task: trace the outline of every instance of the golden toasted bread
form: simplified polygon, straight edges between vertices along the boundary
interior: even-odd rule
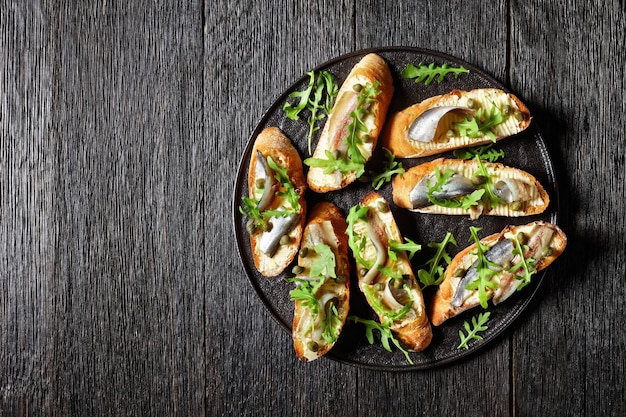
[[[320,193],[343,188],[357,179],[363,172],[363,166],[370,159],[383,126],[390,101],[394,90],[392,77],[387,64],[380,56],[372,53],[362,58],[353,68],[339,90],[334,106],[327,119],[312,157],[304,161],[310,167],[307,177],[309,187],[314,191]],[[351,115],[358,108],[364,110],[360,118],[363,122],[363,130],[350,128],[355,122]],[[338,164],[328,162],[333,160],[342,160],[344,168],[340,169]],[[377,89],[378,93],[372,94]]]
[[[486,275],[492,277],[489,281],[493,287],[485,286],[485,300],[492,299],[493,303],[497,304],[507,299],[518,289],[526,285],[530,276],[526,274],[525,267],[521,262],[520,248],[530,273],[545,269],[564,251],[567,241],[566,235],[557,225],[541,221],[537,221],[524,225],[506,227],[502,232],[480,239],[481,245],[485,245],[484,257],[492,264]],[[473,244],[460,252],[454,257],[444,273],[444,278],[431,303],[430,314],[432,324],[436,326],[468,309],[478,306],[481,302],[478,289],[471,288],[481,270],[486,267],[485,262],[481,262],[477,254],[477,245]]]
[[[348,243],[346,233],[346,220],[338,207],[328,202],[320,202],[313,207],[303,237],[298,259],[297,290],[291,292],[295,303],[292,335],[297,356],[304,361],[314,360],[328,352],[334,345],[345,323],[349,308],[350,282],[350,266],[348,256]],[[310,294],[314,296],[316,302],[311,302]],[[335,261],[325,263],[329,258]],[[328,257],[328,251],[333,255]]]
[[[254,143],[248,174],[248,199],[249,205],[246,209],[249,216],[248,227],[253,258],[256,267],[263,276],[271,277],[280,274],[296,256],[299,248],[306,215],[306,203],[304,196],[306,185],[301,158],[291,142],[278,127],[268,127],[259,134]]]
[[[538,214],[546,210],[550,201],[549,195],[535,177],[525,171],[500,164],[483,161],[440,158],[411,168],[401,175],[395,176],[392,182],[394,202],[399,206],[415,212],[454,215],[469,215],[473,220],[482,215],[516,217]],[[467,198],[473,198],[471,206]]]
[[[527,106],[513,94],[492,88],[485,88],[468,91],[454,90],[446,94],[429,98],[390,116],[381,137],[381,145],[388,149],[397,157],[406,158],[424,157],[455,149],[491,143],[521,132],[529,126],[531,118]],[[458,124],[475,117],[480,120],[479,124],[490,124],[482,130]]]
[[[390,322],[390,328],[407,349],[413,351],[421,351],[429,345],[432,339],[432,331],[427,316],[422,293],[414,274],[408,257],[405,251],[392,250],[394,257],[389,252],[392,243],[405,243],[387,203],[378,193],[371,192],[362,199],[360,205],[353,207],[348,217],[348,230],[349,242],[357,263],[357,275],[360,288],[372,308],[378,316],[381,323]]]

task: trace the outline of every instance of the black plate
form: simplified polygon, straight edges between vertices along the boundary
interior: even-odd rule
[[[542,135],[532,122],[529,128],[516,136],[498,142],[497,148],[504,150],[506,156],[499,162],[528,171],[539,180],[551,197],[551,203],[547,211],[540,215],[518,218],[482,217],[472,222],[468,216],[451,216],[418,214],[396,207],[391,200],[391,185],[387,184],[378,191],[388,200],[403,236],[422,244],[422,249],[412,260],[415,272],[432,254],[426,243],[442,241],[448,231],[454,234],[460,247],[448,246],[449,253],[453,255],[469,244],[469,226],[481,227],[480,237],[499,232],[508,224],[525,224],[538,219],[556,223],[558,211],[557,185],[552,162],[549,156]],[[498,306],[489,305],[491,316],[482,340],[472,340],[467,350],[458,350],[459,330],[464,329],[462,323],[483,310],[478,307],[433,328],[434,336],[431,344],[425,351],[410,354],[413,364],[409,364],[401,351],[395,349],[391,352],[384,350],[378,339],[372,346],[366,341],[362,325],[347,323],[337,343],[327,356],[337,361],[361,367],[399,371],[424,369],[442,365],[473,354],[493,341],[525,310],[537,292],[546,274],[543,270],[533,278],[533,283]],[[475,66],[448,55],[430,50],[403,47],[364,50],[339,57],[318,67],[314,71],[327,70],[333,74],[337,84],[341,85],[352,67],[367,53],[374,52],[386,59],[392,72],[395,90],[389,114],[432,96],[446,93],[454,89],[466,90],[493,87],[509,91],[505,86]],[[265,306],[282,327],[290,333],[293,319],[293,304],[288,297],[293,285],[284,279],[291,276],[291,265],[282,276],[269,279],[259,274],[253,264],[248,235],[245,227],[246,219],[238,212],[242,195],[247,195],[247,175],[252,148],[257,135],[267,126],[277,126],[291,139],[303,158],[308,157],[307,140],[308,125],[305,120],[293,121],[286,118],[282,108],[290,92],[304,90],[310,77],[304,76],[277,99],[260,121],[251,136],[241,160],[235,185],[233,204],[234,228],[242,263],[252,285]],[[463,66],[471,71],[456,78],[449,73],[441,83],[433,82],[427,86],[402,77],[401,72],[409,63],[416,65],[420,62]],[[346,212],[372,189],[371,185],[357,181],[343,190],[320,195],[308,190],[306,196],[308,208],[321,200],[331,201]],[[354,281],[352,285],[350,314],[373,319],[374,315]],[[401,160],[406,168],[440,157],[454,157],[448,152],[437,156]],[[382,158],[380,146],[366,169],[377,170]],[[435,289],[427,288],[424,293],[427,305]],[[314,136],[313,149],[318,139]]]

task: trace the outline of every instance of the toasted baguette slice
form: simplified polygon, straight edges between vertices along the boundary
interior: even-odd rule
[[[525,275],[516,243],[519,243],[527,262],[535,272],[546,268],[564,251],[567,241],[566,235],[557,225],[541,221],[537,221],[525,225],[515,226],[508,226],[500,233],[491,235],[480,240],[481,244],[490,248],[484,252],[488,260],[500,265],[500,272],[495,272],[490,281],[496,288],[486,287],[486,299],[491,299],[495,305],[507,299],[518,289],[522,288],[527,282],[515,277]],[[477,262],[477,247],[475,243],[457,254],[446,269],[443,281],[439,287],[431,303],[431,323],[437,327],[446,320],[480,304],[478,289],[468,290],[467,286],[476,280]]]
[[[292,291],[292,297],[295,301],[294,317],[292,335],[297,356],[304,361],[312,361],[325,354],[333,347],[345,323],[349,309],[350,279],[350,266],[348,256],[348,245],[346,233],[346,220],[338,207],[328,202],[320,202],[313,207],[308,223],[304,231],[301,248],[298,259],[298,264],[302,270],[295,280],[308,280],[299,282],[297,290]],[[330,250],[334,256],[334,266],[333,270],[322,269],[322,276],[312,276],[323,264],[323,250]],[[310,288],[314,288],[321,278],[323,282],[314,294],[317,303],[311,304],[310,298],[296,296],[299,291],[309,295]],[[331,323],[330,327],[325,327],[325,323]],[[326,267],[333,267],[328,262]],[[321,254],[317,252],[316,247],[320,250]],[[327,315],[331,314],[332,319]]]
[[[388,149],[395,155],[402,158],[413,158],[437,154],[454,149],[485,144],[519,133],[529,126],[531,118],[527,106],[513,94],[492,88],[485,88],[468,91],[454,90],[446,94],[432,97],[411,106],[389,117],[388,123],[381,135],[382,146]],[[477,116],[481,113],[483,118],[492,115],[493,105],[504,117],[503,121],[491,127],[489,135],[468,133],[455,124],[465,120],[472,115]]]
[[[306,164],[310,166],[307,177],[309,187],[314,191],[320,193],[343,188],[357,179],[363,172],[363,166],[371,157],[384,122],[394,89],[392,77],[387,64],[380,56],[372,53],[362,58],[353,68],[340,88],[334,106],[327,119],[312,158],[305,160]],[[366,91],[371,90],[368,86],[373,86],[377,83],[378,94],[370,96],[372,100],[361,104],[361,108],[367,108],[362,117],[366,130],[357,129],[355,138],[350,139],[349,125],[354,122],[350,114],[354,112],[359,102],[359,95],[367,97]],[[327,152],[331,154],[333,159],[340,159],[353,165],[340,171],[332,162],[333,167],[328,167],[329,159]],[[348,140],[354,141],[363,161],[358,161],[352,157],[349,149]]]
[[[399,206],[416,212],[452,215],[469,215],[473,220],[482,215],[516,217],[533,215],[541,213],[548,207],[551,198],[540,183],[530,174],[522,170],[506,166],[502,164],[483,161],[479,164],[476,160],[446,159],[441,158],[411,168],[402,175],[395,176],[392,182],[394,202]],[[439,192],[432,193],[439,204],[434,204],[428,197],[429,186],[435,188],[437,181],[437,174],[442,175],[454,173],[454,175],[443,182]],[[484,189],[476,205],[462,205],[462,199],[466,199],[474,192],[479,192]],[[499,199],[494,202],[488,197],[491,189]],[[488,175],[484,175],[485,170]]]
[[[407,255],[405,251],[393,251],[396,259],[388,254],[391,241],[405,243],[388,205],[384,198],[375,192],[371,192],[364,197],[360,204],[352,208],[348,217],[348,229],[349,243],[357,263],[357,275],[360,288],[370,305],[378,316],[381,323],[391,321],[390,328],[407,349],[413,351],[421,351],[430,344],[432,337],[432,330],[429,323],[422,293],[417,282]],[[400,313],[404,310],[405,314]]]
[[[248,197],[254,200],[258,211],[263,218],[261,221],[253,220],[253,215],[248,222],[248,227],[253,258],[256,267],[263,276],[272,277],[281,273],[295,257],[299,248],[306,215],[306,203],[304,196],[306,185],[301,159],[297,151],[281,130],[275,127],[268,127],[259,134],[253,147],[248,176]],[[279,194],[286,192],[288,187],[293,189],[293,201]],[[288,211],[288,216],[269,216],[270,211]],[[270,168],[271,160],[282,174]]]

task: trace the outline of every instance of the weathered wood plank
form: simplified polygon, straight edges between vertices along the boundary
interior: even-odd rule
[[[513,371],[517,382],[514,401],[518,415],[596,415],[617,416],[626,414],[626,398],[623,385],[625,371],[624,336],[620,324],[626,320],[623,279],[626,254],[624,204],[625,142],[623,133],[614,128],[622,125],[625,106],[622,95],[625,85],[625,14],[623,2],[568,2],[559,5],[540,2],[514,2],[512,6],[511,64],[514,87],[522,92],[534,108],[537,120],[549,141],[548,145],[557,167],[561,187],[562,226],[570,238],[567,251],[550,272],[547,284],[537,308],[514,337]]]

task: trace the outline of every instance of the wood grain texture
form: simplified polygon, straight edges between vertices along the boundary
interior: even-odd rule
[[[61,0],[0,0],[0,415],[317,415],[620,416],[626,414],[623,379],[626,356],[624,275],[626,222],[624,214],[625,136],[623,129],[626,13],[623,1],[508,2],[482,5],[467,2],[277,1],[268,6],[266,1],[112,1],[83,4]],[[272,318],[254,292],[237,257],[231,217],[234,175],[249,136],[263,113],[283,91],[311,69],[336,56],[363,48],[396,45],[414,46],[446,52],[478,66],[505,83],[528,102],[554,159],[560,186],[561,225],[571,239],[564,255],[553,265],[532,308],[486,350],[463,361],[429,371],[396,373],[359,369],[325,359],[306,364],[295,358],[290,336]]]

